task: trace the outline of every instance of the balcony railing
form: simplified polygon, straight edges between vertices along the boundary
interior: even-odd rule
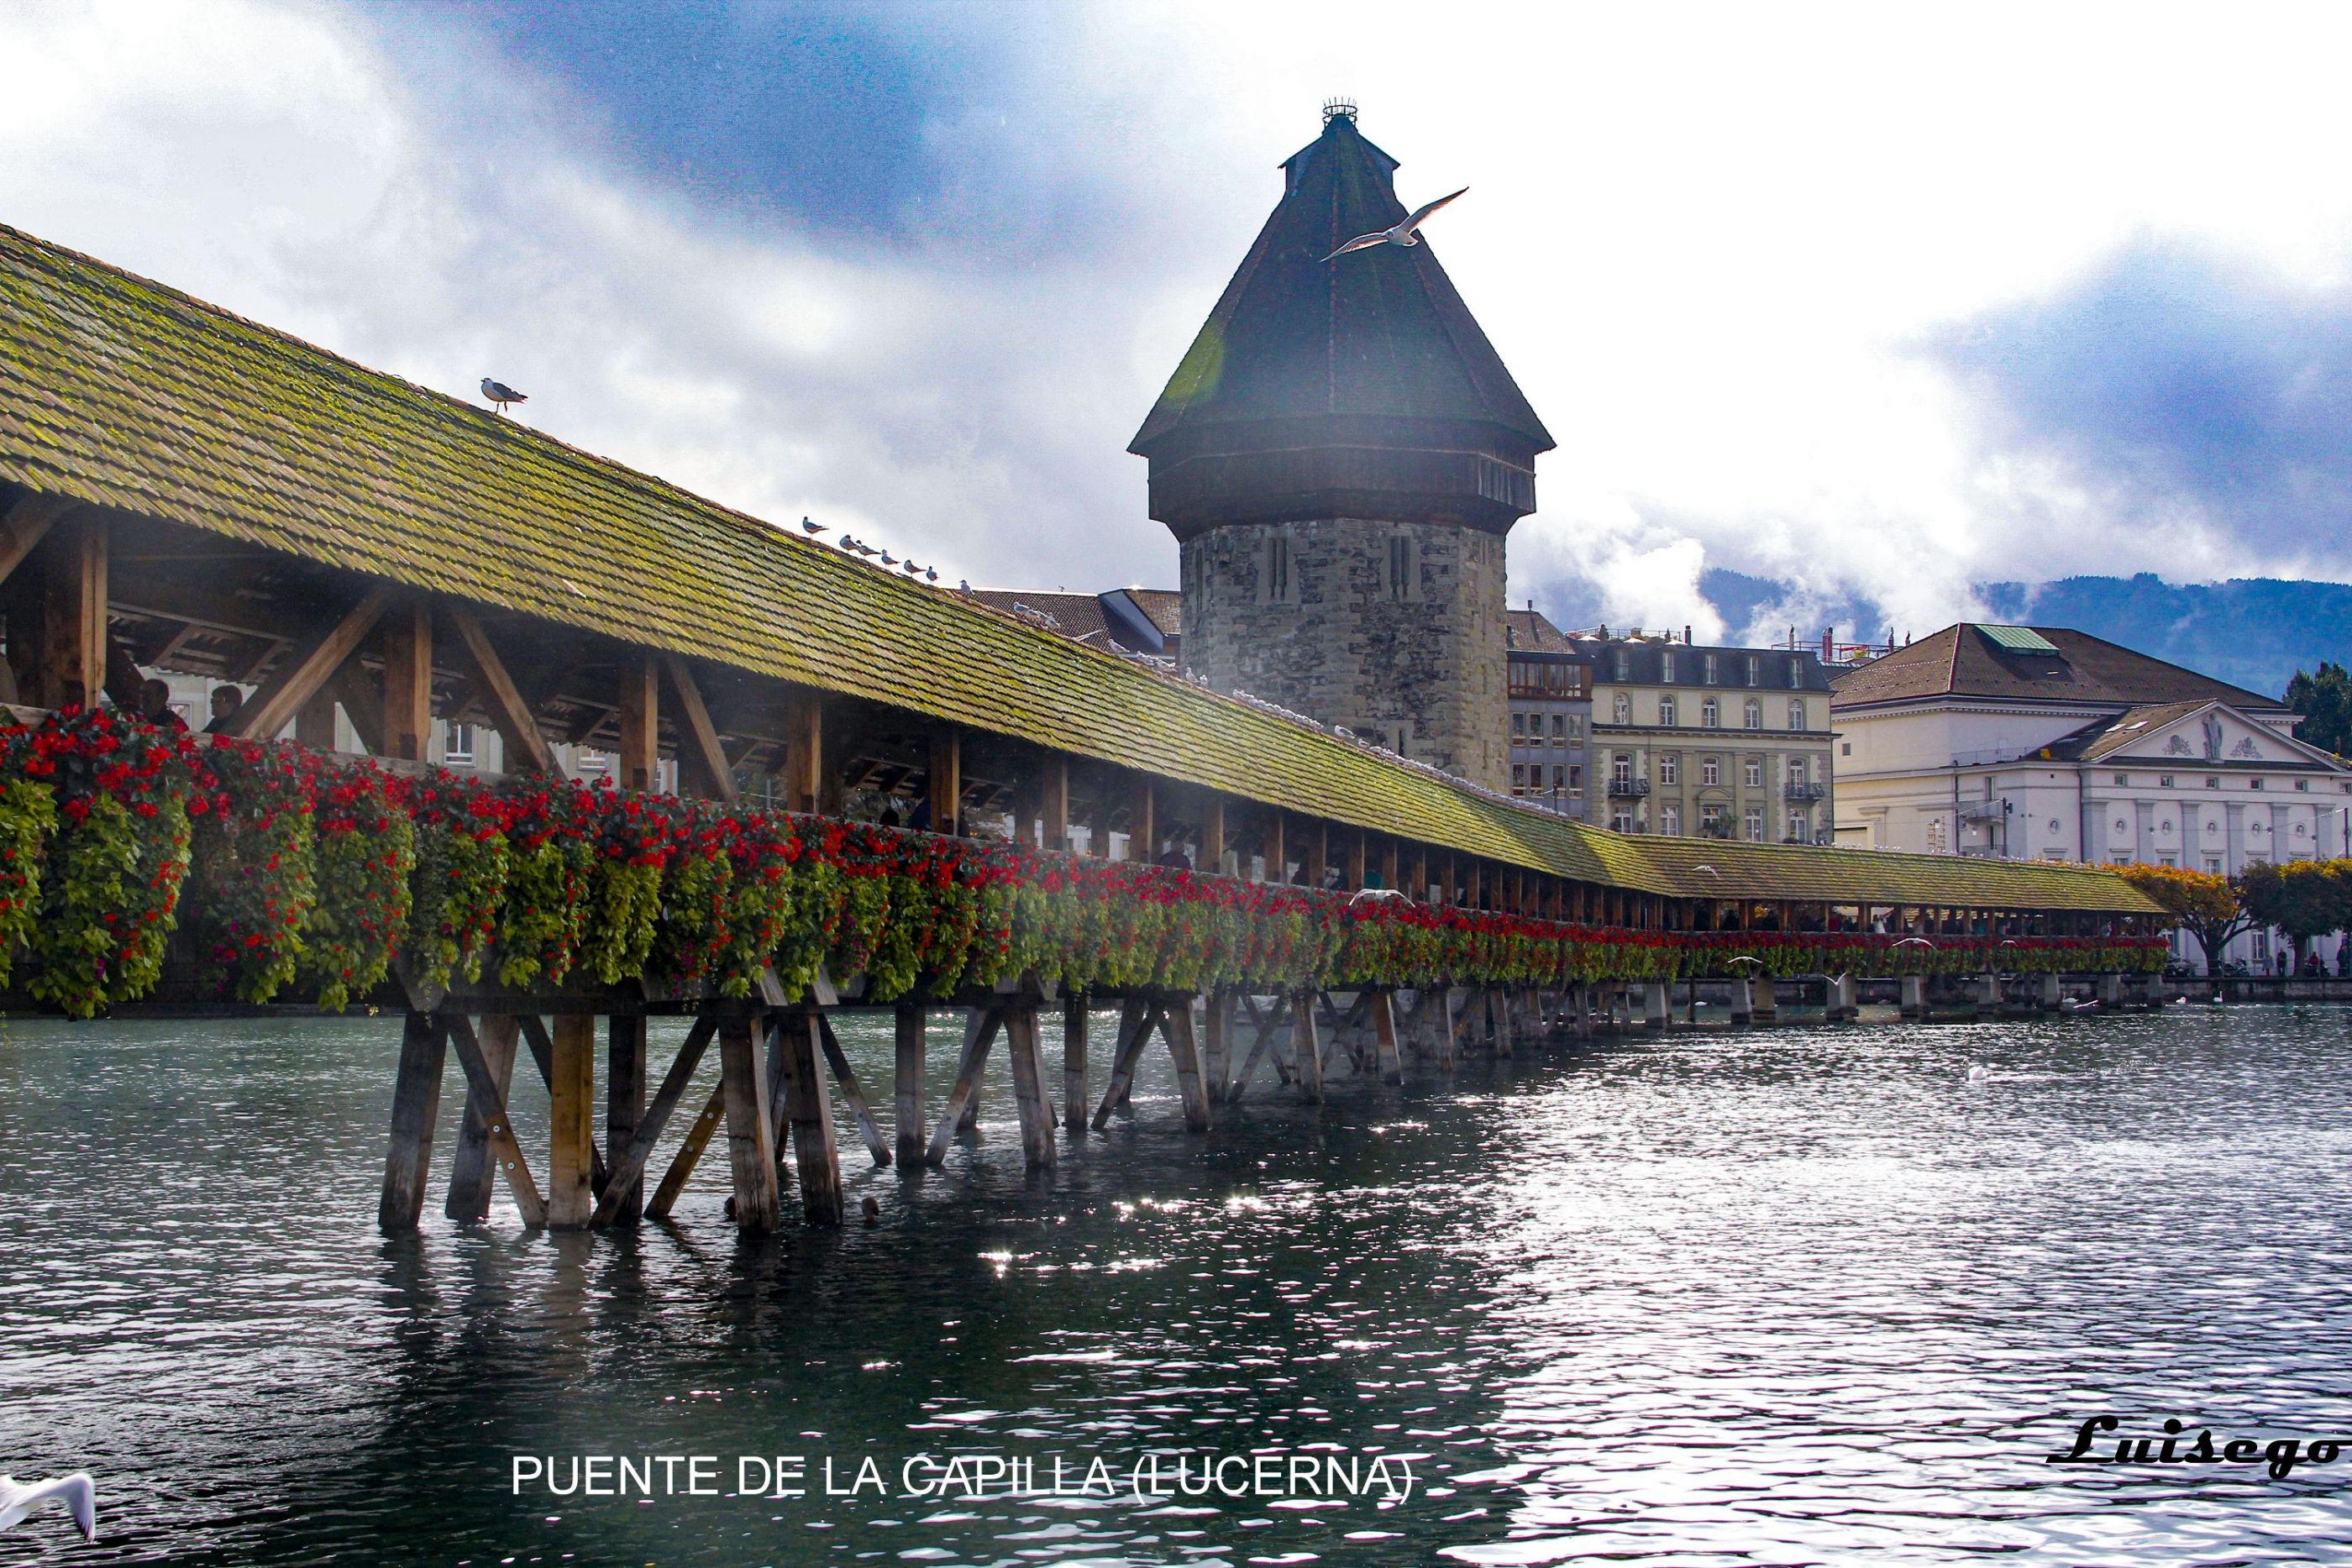
[[[1785,801],[1794,803],[1812,803],[1824,799],[1827,793],[1827,786],[1817,782],[1790,782],[1784,786],[1783,794]]]
[[[1647,797],[1651,792],[1651,782],[1644,779],[1612,779],[1608,783],[1607,791],[1610,798],[1637,798]]]

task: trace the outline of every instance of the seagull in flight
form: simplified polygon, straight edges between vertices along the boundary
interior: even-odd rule
[[[79,1472],[27,1485],[17,1483],[12,1476],[0,1475],[0,1531],[13,1528],[46,1500],[61,1500],[87,1542],[95,1541],[95,1511],[93,1482],[87,1473]]]
[[[1466,193],[1467,186],[1436,200],[1413,212],[1394,227],[1361,235],[1346,242],[1321,260],[1327,263],[1344,254],[1384,244],[1411,246],[1420,244],[1416,230],[1429,216]]]
[[[486,375],[479,383],[481,394],[497,406],[499,413],[504,415],[509,405],[527,401],[527,396]]]

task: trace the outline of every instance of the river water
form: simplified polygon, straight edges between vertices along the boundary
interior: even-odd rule
[[[0,1471],[97,1477],[101,1541],[82,1547],[54,1508],[0,1537],[0,1562],[229,1563],[1642,1563],[2016,1561],[2137,1564],[2352,1561],[2351,1464],[2051,1467],[2084,1419],[2112,1412],[2127,1437],[2175,1417],[2218,1438],[2352,1436],[2351,1010],[2175,1008],[2160,1015],[2028,1023],[1711,1031],[1570,1047],[1387,1089],[1340,1071],[1320,1112],[1269,1091],[1206,1140],[1185,1136],[1163,1057],[1138,1085],[1132,1120],[1071,1147],[1050,1179],[1024,1176],[1003,1080],[991,1082],[980,1139],[924,1176],[868,1171],[851,1136],[852,1200],[878,1199],[880,1225],[744,1243],[722,1218],[724,1157],[709,1159],[671,1227],[596,1238],[526,1234],[507,1205],[471,1232],[429,1216],[421,1238],[384,1241],[373,1229],[396,1022],[7,1024],[0,1037]],[[588,1455],[710,1457],[712,1496],[677,1461],[646,1496],[560,1496],[514,1473]],[[1175,1465],[1255,1453],[1280,1463],[1213,1472],[1240,1495],[1184,1496]],[[863,1078],[887,1099],[887,1044],[880,1019],[844,1030]],[[526,1149],[543,1148],[544,1093],[518,1091]],[[743,1459],[782,1457],[791,1498]],[[984,1462],[1027,1460],[1019,1494]],[[436,1178],[460,1092],[452,1069]]]

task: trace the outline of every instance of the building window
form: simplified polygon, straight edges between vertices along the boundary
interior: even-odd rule
[[[1701,705],[1701,723],[1704,727],[1712,728],[1720,727],[1720,714],[1719,706],[1715,698],[1707,698]]]
[[[2308,792],[2309,787],[2309,780],[2299,779],[2294,782],[2294,789],[2299,792]]]
[[[579,772],[601,774],[609,771],[610,760],[606,754],[596,750],[583,748],[576,754],[575,768]]]
[[[1619,833],[1630,833],[1633,830],[1631,814],[1627,811],[1620,810],[1612,813],[1611,823],[1612,830]]]
[[[1621,683],[1630,680],[1630,655],[1627,650],[1619,649],[1612,652],[1612,663],[1615,680]]]
[[[1764,835],[1764,814],[1761,809],[1750,808],[1744,813],[1745,836],[1750,841],[1762,841]]]
[[[1807,705],[1802,699],[1791,699],[1788,705],[1788,728],[1792,731],[1802,731],[1809,728]]]
[[[2265,789],[2266,781],[2261,779],[2253,779],[2249,781],[2250,789],[2259,791]]]
[[[1679,758],[1677,754],[1663,754],[1656,759],[1657,781],[1663,785],[1676,785],[1679,780]]]
[[[1670,651],[1661,652],[1660,679],[1662,684],[1672,684],[1675,680],[1675,654]]]
[[[1852,742],[1841,742],[1840,755],[1851,757],[1852,753]]]
[[[2175,787],[2175,776],[2169,775],[2161,775],[2158,779],[2159,788],[2170,789]]]
[[[1790,689],[1800,688],[1803,684],[1803,667],[1801,659],[1793,657],[1787,661],[1787,685]]]
[[[1673,836],[1679,835],[1681,831],[1679,807],[1674,804],[1664,804],[1659,809],[1659,831],[1663,834]]]
[[[1718,805],[1702,805],[1700,812],[1700,831],[1703,835],[1712,837],[1720,836],[1722,830],[1722,809]]]
[[[1787,777],[1790,783],[1801,785],[1808,781],[1809,763],[1807,757],[1798,755],[1787,758]]]
[[[445,765],[456,767],[469,767],[475,763],[475,727],[469,723],[452,722],[447,727],[442,760]]]
[[[1619,784],[1630,784],[1633,779],[1633,759],[1629,754],[1618,753],[1612,756],[1611,766],[1612,781]]]
[[[1632,714],[1630,697],[1627,694],[1620,693],[1614,696],[1612,706],[1612,718],[1614,723],[1622,726],[1630,724]]]
[[[1762,710],[1760,701],[1751,698],[1746,701],[1743,711],[1744,728],[1759,731],[1762,727]]]
[[[1580,716],[1570,715],[1565,716],[1568,742],[1572,745],[1582,745],[1584,738],[1584,720]]]
[[[1802,808],[1795,808],[1789,812],[1786,841],[1799,843],[1807,842],[1811,836],[1811,822],[1809,811]]]
[[[2205,789],[2215,790],[2221,789],[2221,782],[2220,777],[2207,777],[2204,781]]]
[[[1749,788],[1760,788],[1764,782],[1762,759],[1754,758],[1745,758],[1744,770],[1745,784]]]
[[[1557,745],[1564,743],[1566,738],[1568,716],[1559,712],[1554,712],[1550,716],[1551,737]]]
[[[1527,727],[1527,715],[1522,712],[1514,712],[1511,716],[1511,733],[1515,741],[1523,741],[1526,736]]]
[[[2119,786],[2129,786],[2129,778],[2128,774],[2118,773],[2114,776],[2114,782]]]
[[[1567,791],[1570,799],[1581,799],[1583,795],[1582,765],[1571,764],[1567,767]]]
[[[1710,652],[1703,656],[1703,671],[1705,684],[1711,685],[1718,684],[1719,674],[1717,655]]]
[[[1715,786],[1720,783],[1720,767],[1718,758],[1708,757],[1702,759],[1700,766],[1700,782],[1702,786]]]
[[[1514,764],[1511,768],[1512,781],[1512,791],[1515,796],[1523,796],[1526,792],[1526,781],[1527,767],[1522,764]]]
[[[1293,565],[1289,540],[1279,534],[1270,534],[1264,542],[1259,583],[1259,601],[1263,603],[1288,604],[1295,601]]]
[[[1676,700],[1670,696],[1662,696],[1658,701],[1659,725],[1665,727],[1675,727],[1678,724]]]
[[[1387,589],[1390,599],[1400,601],[1408,601],[1419,599],[1419,560],[1414,540],[1406,536],[1397,535],[1388,540],[1388,562]]]
[[[2221,873],[2222,862],[2219,856],[2206,856],[2204,860],[2204,868],[2207,874],[2218,875]]]
[[[1760,658],[1751,653],[1745,659],[1745,684],[1751,687],[1760,685]]]

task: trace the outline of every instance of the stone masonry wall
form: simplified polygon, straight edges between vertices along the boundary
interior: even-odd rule
[[[1452,525],[1324,519],[1218,528],[1181,546],[1184,653],[1187,665],[1221,689],[1238,688],[1329,724],[1344,725],[1412,757],[1497,789],[1507,788],[1508,758],[1505,617],[1505,538],[1490,532]],[[1279,570],[1269,546],[1277,539],[1287,549],[1288,591],[1280,595],[1269,575]],[[1406,567],[1403,598],[1390,577],[1400,558]]]

